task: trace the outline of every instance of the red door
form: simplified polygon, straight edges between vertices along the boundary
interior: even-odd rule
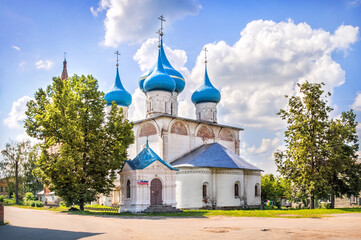
[[[150,192],[150,197],[151,199],[150,204],[153,205],[162,205],[162,184],[160,180],[155,178],[151,181]]]

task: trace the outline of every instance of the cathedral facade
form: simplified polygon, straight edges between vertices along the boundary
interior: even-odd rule
[[[139,78],[139,87],[146,96],[146,110],[144,119],[134,122],[135,141],[128,149],[129,160],[125,162],[119,173],[119,177],[115,183],[117,187],[107,202],[120,206],[120,211],[127,211],[140,212],[153,205],[165,205],[183,209],[190,209],[211,208],[218,209],[241,208],[255,208],[261,206],[260,189],[261,179],[260,175],[262,170],[252,165],[240,156],[240,132],[243,128],[219,124],[217,118],[217,105],[221,100],[221,94],[212,84],[207,71],[207,61],[205,61],[205,71],[203,83],[192,95],[192,101],[195,106],[195,119],[184,118],[178,115],[178,95],[183,91],[186,82],[181,73],[174,69],[168,60],[164,51],[161,32],[157,60],[155,66]],[[122,85],[117,68],[115,83],[109,92],[104,96],[109,105],[114,101],[123,109],[124,115],[128,117],[128,109],[131,103],[131,96]]]

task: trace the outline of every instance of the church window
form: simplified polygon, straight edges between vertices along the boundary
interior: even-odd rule
[[[0,192],[3,192],[3,187],[1,187],[0,190]]]
[[[126,190],[126,194],[127,198],[130,198],[131,196],[131,191],[130,180],[127,180]]]
[[[260,196],[259,189],[259,184],[256,184],[255,187],[255,197],[256,197]]]
[[[207,185],[205,184],[204,183],[202,188],[203,198],[207,198]]]
[[[234,186],[234,195],[235,197],[239,197],[239,183],[235,183]]]
[[[171,103],[170,107],[171,105],[171,113],[173,116],[173,104]]]
[[[5,192],[8,192],[8,187],[5,187]]]

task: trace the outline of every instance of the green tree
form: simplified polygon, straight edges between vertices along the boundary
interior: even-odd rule
[[[41,153],[41,149],[39,144],[35,144],[37,145],[34,145],[29,153],[28,160],[26,163],[25,161],[23,165],[24,171],[24,192],[31,192],[34,196],[35,194],[43,189],[43,184],[41,181],[40,177],[35,174],[37,166],[36,163],[40,153]]]
[[[133,124],[123,118],[122,110],[114,102],[108,114],[105,113],[106,102],[103,93],[98,90],[97,80],[90,76],[75,76],[63,81],[59,78],[53,78],[53,83],[46,90],[40,89],[35,93],[35,100],[28,101],[26,114],[25,127],[28,135],[43,141],[41,145],[42,151],[37,162],[38,168],[37,173],[42,177],[43,181],[63,199],[67,206],[78,204],[83,211],[84,204],[94,200],[99,193],[108,194],[114,186],[113,182],[116,176],[116,171],[127,157],[127,148],[134,140],[132,128]]]
[[[331,93],[324,94],[322,87],[325,84],[310,83],[298,84],[300,91],[299,96],[294,96],[289,98],[288,109],[278,112],[282,119],[287,120],[288,127],[285,133],[285,140],[286,150],[276,152],[275,155],[276,164],[279,172],[288,179],[292,181],[293,186],[297,193],[296,197],[302,199],[306,196],[310,198],[310,208],[314,208],[315,198],[322,199],[328,199],[331,194],[331,207],[334,207],[334,203],[335,197],[357,195],[361,189],[361,165],[357,163],[358,138],[356,132],[357,121],[355,122],[355,115],[352,110],[343,113],[339,119],[329,119],[328,115],[332,110],[327,104],[327,98]]]
[[[323,95],[322,84],[317,83],[313,84],[306,82],[302,84],[297,84],[300,90],[299,96],[295,96],[289,97],[288,108],[285,110],[281,109],[279,113],[282,119],[287,121],[288,126],[285,132],[285,139],[286,151],[277,151],[275,154],[275,161],[279,172],[293,183],[301,196],[308,196],[310,199],[310,208],[314,208],[315,198],[328,198],[327,185],[327,181],[324,177],[324,174],[327,157],[327,139],[326,132],[328,124],[328,113],[332,110],[327,104],[327,98],[330,94]]]
[[[331,208],[334,208],[335,204],[335,197],[349,196],[353,195],[358,196],[361,189],[361,165],[357,161],[358,156],[357,153],[359,145],[358,144],[358,139],[356,131],[357,122],[355,122],[356,115],[351,110],[347,112],[343,112],[340,118],[335,120],[331,119],[329,126],[327,133],[328,133],[328,155],[326,173],[327,180],[329,184],[331,199]]]
[[[19,185],[23,186],[23,175],[24,165],[28,160],[29,152],[31,147],[29,141],[25,141],[21,142],[13,142],[7,143],[5,149],[1,151],[3,157],[3,161],[1,163],[1,172],[5,175],[10,193],[15,192],[15,196],[16,204],[20,203],[19,202]],[[24,188],[20,188],[22,193]]]
[[[291,199],[291,187],[289,181],[281,177],[280,176],[276,177],[272,174],[266,174],[261,176],[261,199],[264,204],[268,200],[275,202],[275,203],[280,206],[280,202],[281,198]]]

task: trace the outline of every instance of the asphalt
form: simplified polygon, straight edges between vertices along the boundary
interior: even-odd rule
[[[357,213],[351,214],[339,214],[331,217],[302,219],[278,218],[224,217],[220,216],[214,217],[146,217],[92,216],[77,215],[41,210],[24,209],[13,207],[5,207],[5,219],[9,224],[0,227],[0,240],[20,240],[64,239],[68,240],[77,239],[170,239],[278,239],[290,239],[294,240],[301,239],[361,239],[361,214]]]

